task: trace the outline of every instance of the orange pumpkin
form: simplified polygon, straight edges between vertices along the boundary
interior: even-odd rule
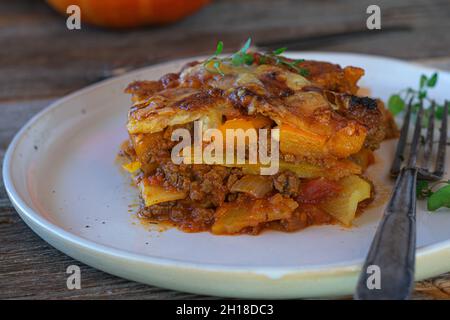
[[[177,21],[193,13],[209,2],[211,0],[46,0],[50,5],[58,11],[66,15],[68,5],[78,5],[81,10],[81,21],[95,25],[106,27],[125,28],[156,24],[164,24]]]

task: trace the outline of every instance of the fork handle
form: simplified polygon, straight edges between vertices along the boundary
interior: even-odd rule
[[[416,190],[417,168],[403,168],[400,172],[395,184],[392,195],[377,230],[359,278],[355,294],[355,299],[364,300],[377,300],[392,299],[399,300],[408,299],[411,293],[414,281],[416,238],[416,225],[415,221],[416,205]],[[377,286],[377,274],[379,270],[379,281]]]

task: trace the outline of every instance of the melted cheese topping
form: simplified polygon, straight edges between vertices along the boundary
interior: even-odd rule
[[[268,65],[234,66],[229,63],[220,63],[220,73],[214,71],[214,66],[199,63],[184,69],[179,75],[173,76],[174,80],[167,85],[166,80],[145,83],[144,89],[132,88],[138,93],[133,106],[130,111],[127,127],[130,134],[149,133],[160,132],[169,126],[182,125],[199,119],[205,124],[204,128],[219,128],[222,118],[232,118],[261,115],[272,119],[280,128],[286,125],[304,133],[303,139],[320,136],[317,140],[324,141],[323,153],[330,153],[338,157],[345,157],[358,151],[363,146],[367,133],[367,128],[356,120],[343,115],[339,108],[349,109],[351,101],[343,94],[323,90],[301,75],[276,65]]]

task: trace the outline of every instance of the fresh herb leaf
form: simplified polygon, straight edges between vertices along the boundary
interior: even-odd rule
[[[431,88],[435,87],[435,86],[437,83],[438,78],[438,74],[436,72],[428,79],[427,84],[428,87]]]
[[[430,211],[434,211],[442,207],[450,208],[450,180],[446,181],[439,181],[430,186],[428,181],[422,180],[418,180],[416,187],[416,193],[418,198],[423,199],[427,199],[427,209]],[[437,189],[437,187],[442,185],[443,184],[445,185]]]
[[[249,65],[253,64],[254,59],[253,55],[249,54],[245,54],[243,57],[244,61],[245,64]]]
[[[432,193],[429,197],[427,203],[427,209],[430,211],[434,211],[442,207],[445,207],[450,208],[450,184],[447,184],[447,185]]]
[[[250,47],[251,43],[251,38],[248,38],[248,39],[242,48],[231,56],[231,61],[234,66],[250,65],[253,64],[254,58],[252,54],[247,53],[247,52]]]
[[[231,59],[232,64],[235,66],[239,66],[243,64],[243,59],[241,55],[236,53],[235,55],[234,53]]]
[[[219,41],[217,45],[216,50],[214,54],[216,56],[220,55],[222,53],[223,49],[223,42],[221,41]]]
[[[222,41],[218,41],[215,54],[203,62],[205,69],[212,73],[218,73],[224,76],[224,73],[221,68],[221,63],[230,63],[234,66],[252,65],[255,61],[255,54],[248,52],[252,41],[249,37],[241,49],[229,56],[224,58],[217,57],[222,53],[224,45]],[[292,60],[279,56],[287,50],[285,47],[279,48],[269,53],[263,53],[258,56],[257,63],[261,65],[267,63],[271,58],[277,64],[286,66],[294,70],[302,76],[307,76],[310,71],[297,65],[305,60]]]
[[[279,48],[273,51],[272,54],[275,55],[279,55],[285,52],[287,49],[286,47],[281,47],[283,48]]]
[[[260,65],[265,64],[266,64],[267,60],[267,57],[263,55],[262,54],[259,58],[259,61],[258,61]]]
[[[305,76],[309,75],[309,71],[306,69],[298,66],[298,64],[299,64],[304,61],[304,59],[290,60],[283,57],[278,56],[274,56],[275,62],[275,63],[280,65],[284,65],[294,70],[298,73],[303,76]]]
[[[397,115],[399,113],[404,110],[405,106],[405,101],[397,94],[395,94],[390,97],[388,101],[388,107],[390,111],[393,115]]]
[[[301,69],[299,73],[301,73],[299,74],[305,77],[309,75],[310,73],[308,69],[302,68]]]
[[[224,76],[224,74],[222,70],[220,68],[220,63],[219,61],[215,61],[213,65],[215,69],[217,72],[218,73],[222,76]]]
[[[251,37],[249,37],[242,48],[241,47],[240,52],[245,53],[247,52],[250,47],[252,41]]]
[[[444,107],[443,105],[436,105],[435,115],[437,119],[442,120],[443,117]]]
[[[411,109],[413,113],[417,113],[419,111],[421,104],[422,103],[417,102],[419,103],[416,103],[412,104]]]
[[[424,180],[418,180],[417,183],[416,190],[416,194],[418,198],[426,198],[430,193],[429,185],[428,181]]]
[[[418,95],[418,97],[420,100],[424,99],[427,95],[427,91],[425,90],[421,91],[420,91]]]
[[[405,101],[411,101],[412,105],[412,113],[417,113],[421,104],[424,104],[424,101],[433,102],[428,96],[428,90],[435,87],[437,83],[438,79],[438,73],[435,72],[429,77],[423,74],[421,76],[419,82],[419,89],[414,89],[409,87],[400,91],[400,92],[391,95],[388,101],[388,108],[394,116],[404,110],[406,105]],[[442,119],[443,107],[436,105],[436,116],[438,119]],[[427,120],[429,115],[429,111],[425,106],[424,115],[425,126],[427,126]]]
[[[224,42],[220,41],[217,43],[216,50],[214,54],[214,55],[210,57],[203,62],[203,67],[204,65],[205,69],[212,73],[218,73],[223,76],[225,74],[221,71],[220,66],[220,59],[217,57],[222,53],[223,49],[223,43]],[[212,61],[214,61],[213,64],[214,69],[210,69],[209,66]]]
[[[422,74],[420,78],[420,88],[422,89],[425,85],[428,79],[427,76]]]

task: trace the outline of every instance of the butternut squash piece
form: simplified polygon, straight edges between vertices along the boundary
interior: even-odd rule
[[[366,128],[356,123],[352,122],[345,127],[337,131],[330,137],[310,131],[284,124],[280,126],[280,152],[298,155],[316,157],[321,157],[331,155],[341,158],[346,158],[351,155],[358,152],[363,146],[367,133]]]
[[[255,117],[245,117],[232,119],[228,120],[221,125],[218,129],[222,132],[224,144],[226,141],[226,130],[228,129],[232,130],[241,129],[245,131],[249,129],[259,130],[258,129],[263,127],[268,126],[272,123],[270,119],[263,116],[257,116]]]
[[[327,144],[330,153],[334,155],[339,158],[346,158],[362,149],[366,136],[367,132],[366,128],[358,124],[354,123],[349,123],[349,125],[341,129],[334,134],[330,139]]]
[[[317,134],[313,132],[283,124],[280,127],[280,152],[297,155],[314,156],[319,156],[327,154],[326,146],[327,138],[328,137]]]
[[[228,129],[241,129],[246,130],[252,128],[257,129],[262,128],[271,124],[272,122],[270,119],[263,116],[258,115],[253,117],[248,117],[236,118],[228,120],[220,126],[220,129],[223,133],[225,137],[225,130]]]

